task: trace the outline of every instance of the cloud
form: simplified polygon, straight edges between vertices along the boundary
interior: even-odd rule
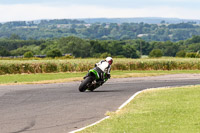
[[[35,4],[18,4],[14,5],[0,5],[0,22],[7,21],[27,20],[48,19],[52,19],[73,18],[94,18],[105,17],[109,18],[132,17],[167,17],[191,19],[200,19],[199,15],[197,14],[200,14],[200,10],[194,9],[186,10],[185,8],[177,7],[162,6],[156,7],[151,6],[147,7],[135,8],[110,8],[102,6],[75,5],[65,6],[51,6]]]
[[[0,21],[5,21],[22,20],[29,20],[42,19],[55,18],[59,18],[63,16],[67,17],[64,15],[65,9],[54,7],[45,6],[34,4],[27,5],[25,4],[18,4],[16,5],[0,5],[0,12],[5,12],[0,14]]]

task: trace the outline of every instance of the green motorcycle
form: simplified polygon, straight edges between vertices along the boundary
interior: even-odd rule
[[[81,83],[79,87],[79,91],[81,92],[85,92],[87,90],[92,91],[99,87],[100,86],[108,80],[108,78],[107,74],[102,72],[100,73],[98,68],[96,67],[88,71],[87,75],[85,76],[83,81]]]

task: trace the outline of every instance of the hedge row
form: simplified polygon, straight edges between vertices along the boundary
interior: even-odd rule
[[[53,63],[33,63],[13,64],[0,64],[0,75],[7,74],[13,74],[30,73],[46,73],[63,72],[72,72],[79,71],[77,72],[86,71],[93,66],[91,65],[93,64],[74,64],[66,62],[67,63],[57,63],[59,64]]]
[[[114,64],[112,68],[115,70],[200,70],[200,62],[186,62],[170,61],[161,61],[145,62],[141,61],[139,62],[130,62],[125,64],[119,63]]]
[[[51,62],[36,62],[34,63],[28,62],[24,63],[16,63],[0,64],[0,75],[7,74],[12,74],[31,73],[44,73],[63,72],[78,72],[87,71],[92,68],[94,67],[94,63],[90,62],[82,62],[78,63],[66,62],[59,63]],[[159,61],[148,61],[136,60],[138,61],[121,62],[117,62],[112,64],[112,70],[200,70],[200,61],[167,61],[163,60]]]

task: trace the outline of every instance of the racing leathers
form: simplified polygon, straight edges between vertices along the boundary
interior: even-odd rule
[[[111,66],[107,61],[103,60],[95,64],[95,68],[97,71],[100,77],[100,80],[104,80],[104,78],[105,78],[103,74],[105,73],[106,74],[106,78],[110,78],[110,74]]]

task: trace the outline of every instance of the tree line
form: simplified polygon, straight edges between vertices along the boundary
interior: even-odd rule
[[[146,41],[141,39],[125,40],[95,40],[83,39],[73,36],[68,37],[64,37],[56,39],[46,40],[31,40],[7,39],[0,39],[0,56],[19,56],[23,55],[28,52],[30,53],[27,55],[46,55],[50,57],[62,56],[64,54],[72,55],[75,57],[79,57],[83,58],[90,57],[103,57],[110,56],[117,57],[138,58],[142,55],[149,55],[154,50],[160,50],[162,56],[170,56],[174,57],[179,56],[185,57],[186,53],[193,53],[193,55],[199,52],[200,48],[200,36],[194,36],[189,39],[176,42],[168,41]]]
[[[36,40],[45,39],[51,39],[60,38],[64,36],[75,36],[84,39],[90,39],[95,40],[93,39],[104,40],[127,40],[140,38],[146,41],[170,41],[174,42],[188,39],[195,35],[200,35],[200,26],[196,24],[190,23],[192,22],[173,24],[166,24],[164,21],[159,24],[149,24],[141,22],[142,23],[93,23],[91,24],[78,20],[62,19],[60,20],[52,20],[30,21],[21,21],[9,22],[0,24],[0,38],[10,38],[13,34],[18,36],[20,39],[27,40],[32,39]]]

